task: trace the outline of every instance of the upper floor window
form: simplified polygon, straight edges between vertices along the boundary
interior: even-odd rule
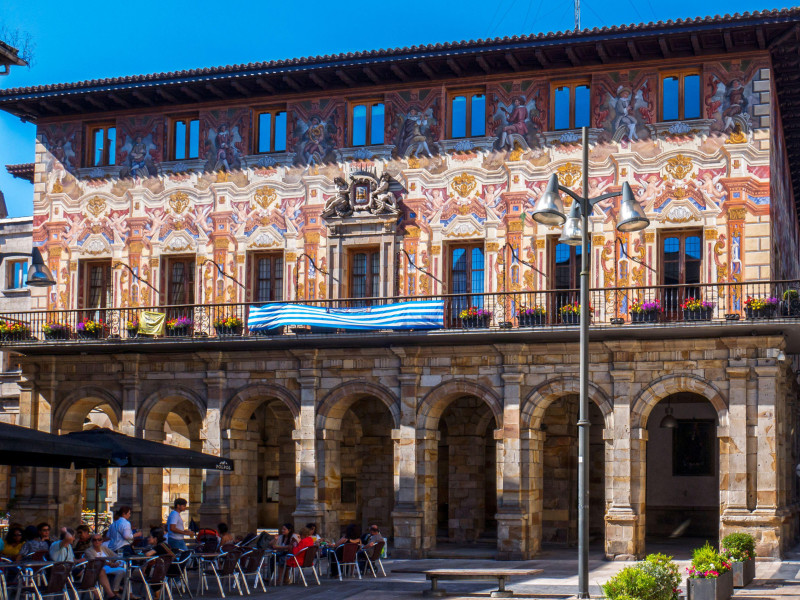
[[[701,118],[701,98],[700,75],[694,71],[663,74],[661,81],[661,121],[691,119]]]
[[[282,253],[260,253],[253,255],[251,282],[254,302],[264,302],[281,301],[283,297],[283,281],[284,261]]]
[[[450,114],[449,126],[451,138],[477,137],[484,136],[486,131],[486,97],[482,90],[474,92],[459,92],[451,93],[449,98]]]
[[[171,123],[170,133],[171,139],[170,150],[170,160],[176,160],[193,159],[199,157],[199,147],[200,131],[198,118],[184,117],[172,119]]]
[[[384,132],[385,112],[383,102],[377,101],[371,102],[367,101],[351,104],[351,110],[350,114],[351,122],[351,146],[357,146],[384,144]]]
[[[195,261],[193,257],[170,257],[167,261],[166,279],[167,287],[167,296],[168,304],[173,305],[187,305],[194,304],[195,292],[194,276],[195,268]]]
[[[258,153],[282,152],[286,150],[287,130],[287,116],[285,110],[265,110],[257,113],[256,126],[257,130],[256,134],[257,144],[256,149]]]
[[[552,89],[553,103],[553,120],[552,124],[553,130],[565,130],[591,126],[590,85],[585,82],[570,82],[572,83],[554,84]]]
[[[115,164],[116,154],[116,130],[114,125],[101,125],[90,128],[89,134],[90,142],[90,151],[89,166],[110,166]]]
[[[111,275],[112,265],[110,259],[101,261],[91,261],[81,262],[81,268],[79,274],[79,308],[107,308],[112,306],[112,279]]]
[[[380,253],[377,247],[353,249],[349,254],[350,279],[349,277],[350,290],[349,297],[354,298],[372,298],[380,296]]]
[[[11,260],[7,261],[6,281],[6,289],[18,289],[26,286],[28,263],[27,259],[21,259],[19,260]]]

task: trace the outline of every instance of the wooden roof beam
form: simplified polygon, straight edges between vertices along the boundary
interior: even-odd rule
[[[670,50],[667,42],[665,37],[659,37],[658,42],[661,52],[664,58],[670,58],[672,54]]]
[[[772,49],[794,36],[798,30],[799,27],[796,23],[794,26],[775,39],[769,44],[768,49]]]
[[[263,78],[259,77],[255,79],[256,84],[263,90],[269,93],[274,94],[275,92],[275,88],[264,80]]]
[[[378,84],[382,81],[380,79],[377,75],[372,69],[371,67],[364,67],[363,70],[364,72],[373,83]]]
[[[227,96],[212,83],[205,83],[205,88],[220,99],[227,99]]]
[[[126,108],[130,108],[131,106],[130,104],[115,93],[109,91],[108,97],[116,103]]]
[[[298,91],[298,92],[302,90],[301,86],[293,79],[287,75],[284,75],[282,78],[285,83],[290,87],[296,91]]]
[[[455,61],[453,58],[447,58],[446,63],[453,73],[458,76],[463,76],[463,71],[459,65]]]
[[[180,91],[186,95],[190,98],[196,101],[202,101],[202,97],[187,86],[181,86]]]
[[[573,66],[580,66],[581,63],[576,54],[573,48],[568,45],[565,49],[566,54]]]
[[[492,70],[485,58],[481,56],[477,56],[476,61],[483,71],[488,74],[492,72]]]
[[[756,29],[756,36],[759,49],[763,50],[766,46],[766,42],[763,29],[761,26]]]
[[[38,102],[48,110],[58,115],[64,114],[62,110],[56,106],[45,100],[41,100]]]
[[[73,110],[79,112],[83,112],[84,108],[80,106],[76,103],[67,98],[61,98],[61,102]]]
[[[547,59],[542,50],[537,49],[534,54],[537,60],[542,67],[546,68],[551,62]]]
[[[723,34],[723,38],[724,44],[726,51],[730,52],[733,46],[731,35],[729,31],[725,31]]]
[[[389,69],[403,82],[407,82],[409,79],[408,75],[396,64],[392,64]]]
[[[103,111],[108,110],[107,106],[99,100],[95,98],[90,95],[86,95],[85,98],[90,104]]]
[[[231,86],[232,87],[241,94],[246,97],[251,95],[251,91],[244,86],[243,84],[235,80],[230,82]]]
[[[176,104],[180,103],[173,95],[160,88],[156,88],[156,93],[167,101]]]
[[[327,89],[328,85],[326,83],[318,74],[311,72],[309,75],[310,80],[322,89]]]
[[[640,53],[639,53],[633,40],[627,40],[627,47],[632,59],[635,61],[638,61],[640,57]]]
[[[132,91],[133,96],[142,102],[150,106],[155,105],[152,99],[146,96],[139,90]]]
[[[428,64],[423,61],[417,63],[419,67],[422,71],[428,78],[432,80],[437,78],[436,75]]]
[[[696,34],[692,34],[690,37],[693,53],[696,57],[702,53],[702,49],[699,40],[698,36]]]
[[[520,71],[520,65],[516,58],[515,58],[511,52],[506,52],[504,55],[506,61],[511,67],[514,71]]]
[[[595,46],[598,56],[603,64],[607,64],[609,61],[609,57],[607,53],[603,44],[599,42]]]
[[[338,68],[335,73],[339,79],[349,87],[353,87],[355,84],[354,80],[349,76],[342,70]]]

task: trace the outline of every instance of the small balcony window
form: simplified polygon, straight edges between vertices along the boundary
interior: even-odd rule
[[[286,150],[287,130],[287,116],[285,110],[265,110],[257,113],[257,118],[256,122],[257,130],[257,153],[261,154],[275,152],[282,152]]]
[[[26,283],[28,266],[28,261],[23,259],[24,260],[11,260],[7,262],[6,285],[6,289],[19,289],[25,287]]]
[[[90,128],[90,152],[89,165],[94,167],[111,166],[115,165],[116,153],[116,130],[114,125],[102,125]]]
[[[589,84],[584,83],[569,83],[554,85],[553,90],[554,105],[552,130],[565,130],[591,126],[591,96]]]
[[[376,145],[384,143],[385,108],[383,102],[379,101],[373,102],[360,102],[351,106],[351,145],[354,146]]]
[[[199,157],[199,141],[200,135],[198,118],[177,118],[172,120],[171,125],[171,136],[172,138],[170,158],[174,160],[194,159]]]
[[[663,75],[661,81],[661,115],[662,121],[666,121],[690,119],[696,119],[701,117],[701,91],[699,74],[692,72],[687,73],[671,73]]]
[[[486,95],[482,92],[462,92],[450,94],[450,138],[479,137],[484,136],[486,132]]]

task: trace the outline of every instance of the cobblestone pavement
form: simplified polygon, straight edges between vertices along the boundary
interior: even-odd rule
[[[485,559],[468,559],[384,560],[388,577],[345,580],[341,582],[322,576],[322,586],[313,584],[306,588],[299,584],[269,588],[267,594],[252,594],[256,598],[279,598],[288,600],[313,598],[321,600],[328,598],[355,600],[390,600],[421,599],[423,590],[431,588],[421,571],[434,568],[526,568],[543,569],[543,575],[531,579],[521,578],[510,582],[508,587],[514,591],[516,597],[547,600],[573,597],[577,589],[577,551],[546,552],[539,558],[529,561],[497,562]],[[756,579],[747,589],[737,590],[733,598],[756,600],[800,598],[800,555],[795,558],[790,554],[790,558],[783,561],[761,561],[757,563]],[[601,584],[631,562],[608,562],[599,554],[593,554],[590,560],[590,592],[593,598],[602,596]],[[486,598],[495,587],[491,582],[442,582],[439,586],[448,592],[448,598]],[[683,574],[689,560],[676,560]]]

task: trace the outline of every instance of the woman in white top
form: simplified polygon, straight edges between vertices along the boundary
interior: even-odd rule
[[[104,571],[99,578],[100,583],[104,588],[108,587],[109,581],[108,577],[113,577],[113,581],[109,589],[118,590],[125,575],[125,569],[121,562],[117,561],[109,561],[104,566]],[[120,557],[102,543],[103,539],[98,533],[91,536],[91,546],[84,552],[84,557],[90,560],[99,558],[106,559],[116,559]]]

